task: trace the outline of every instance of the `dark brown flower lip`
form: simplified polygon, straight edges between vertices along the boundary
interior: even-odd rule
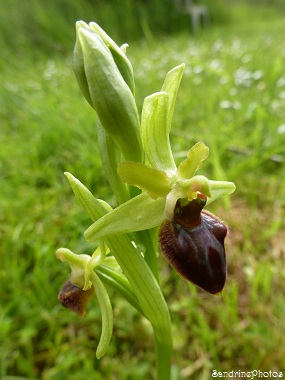
[[[173,221],[167,220],[161,225],[159,233],[159,241],[161,249],[164,255],[180,276],[190,281],[205,290],[213,294],[220,292],[223,288],[226,280],[226,260],[224,246],[224,240],[227,234],[227,228],[223,222],[213,214],[202,210],[204,204],[198,198],[184,205],[181,201],[177,202],[176,209],[178,209],[178,218],[175,216]]]
[[[58,299],[64,307],[68,308],[82,317],[86,314],[86,310],[88,303],[94,292],[93,286],[86,291],[73,284],[70,280],[67,280],[61,289],[58,295]]]

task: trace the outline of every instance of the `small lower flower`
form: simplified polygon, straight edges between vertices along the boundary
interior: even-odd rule
[[[170,263],[182,277],[190,281],[205,290],[213,294],[219,293],[223,289],[226,279],[226,259],[224,245],[224,241],[228,230],[224,223],[211,213],[202,210],[206,203],[207,197],[199,193],[197,198],[189,202],[184,199],[179,199],[176,203],[173,220],[165,220],[161,226],[159,232],[159,241],[162,252]]]
[[[118,265],[114,257],[106,257],[107,251],[104,243],[101,241],[99,246],[91,256],[83,254],[77,255],[68,249],[64,248],[58,249],[56,253],[58,259],[69,264],[71,269],[71,275],[69,280],[65,283],[60,291],[58,298],[62,305],[77,313],[79,316],[85,316],[87,306],[94,292],[95,292],[102,315],[102,330],[100,340],[96,352],[96,356],[98,359],[106,353],[112,335],[113,325],[113,317],[112,306],[109,297],[104,285],[96,273],[94,269],[104,263],[106,266],[113,267]]]
[[[79,287],[75,285],[69,280],[65,282],[59,293],[58,299],[64,307],[68,308],[82,317],[85,316],[88,303],[94,292],[94,288],[92,285],[88,290],[84,290]]]

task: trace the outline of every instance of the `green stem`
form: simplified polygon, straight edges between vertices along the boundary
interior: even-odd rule
[[[144,245],[145,249],[144,259],[150,268],[156,279],[159,283],[158,261],[157,263],[157,228],[152,228],[152,229],[140,231],[135,234],[137,239],[140,244]],[[156,242],[155,240],[156,237]]]
[[[117,199],[119,205],[129,200],[130,196],[129,193],[128,186],[122,182],[117,172],[117,168],[118,162],[122,161],[122,155],[118,147],[109,134],[105,131],[98,118],[97,122],[98,138],[98,142],[99,150],[103,167],[107,178],[114,194]]]
[[[156,380],[170,380],[171,374],[171,362],[172,346],[170,345],[165,344],[165,341],[160,341],[155,335],[155,341],[156,363]]]

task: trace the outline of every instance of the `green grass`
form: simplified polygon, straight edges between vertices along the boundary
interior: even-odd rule
[[[203,140],[210,148],[210,156],[202,170],[211,178],[235,181],[238,189],[230,200],[217,202],[211,208],[231,227],[227,240],[228,266],[228,280],[222,296],[214,297],[179,279],[163,258],[159,259],[164,293],[172,314],[174,338],[173,379],[193,378],[210,379],[212,369],[224,371],[237,370],[285,371],[285,308],[284,233],[285,187],[285,135],[284,131],[285,109],[285,52],[283,18],[272,8],[255,9],[255,20],[247,18],[251,8],[238,7],[233,22],[222,25],[215,24],[195,37],[183,31],[179,34],[156,39],[155,32],[150,40],[132,42],[128,53],[135,69],[137,102],[140,108],[144,97],[160,89],[165,73],[175,65],[185,62],[186,70],[178,97],[171,135],[173,149],[179,162],[196,140]],[[0,379],[68,379],[150,379],[153,375],[154,360],[152,334],[149,324],[116,294],[111,291],[115,315],[115,331],[108,354],[99,361],[95,359],[95,350],[100,332],[100,311],[94,301],[85,318],[81,319],[62,308],[57,299],[57,294],[70,271],[55,258],[55,249],[65,245],[79,253],[92,252],[92,247],[84,241],[82,234],[90,222],[78,205],[63,175],[63,171],[70,171],[92,190],[95,195],[112,202],[112,196],[102,172],[98,153],[94,114],[80,94],[71,66],[70,54],[62,54],[63,49],[51,55],[54,41],[61,34],[61,44],[67,52],[71,43],[64,40],[63,33],[74,34],[74,26],[66,23],[47,40],[51,27],[42,8],[38,4],[41,23],[46,25],[47,32],[42,34],[39,44],[25,41],[20,51],[11,50],[19,44],[19,31],[2,24],[2,29],[13,36],[10,49],[6,37],[1,65],[0,190],[0,281],[1,297],[0,320]],[[65,19],[64,12],[54,15],[55,26]]]

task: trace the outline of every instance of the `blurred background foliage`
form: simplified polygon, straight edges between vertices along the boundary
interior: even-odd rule
[[[160,37],[164,35],[172,35],[183,31],[188,32],[191,27],[188,15],[179,13],[173,0],[53,0],[46,3],[41,0],[9,0],[5,5],[5,11],[1,12],[1,45],[4,49],[2,53],[17,49],[17,54],[25,54],[27,48],[33,47],[35,51],[29,53],[53,55],[58,53],[69,54],[73,47],[75,31],[72,27],[77,20],[81,19],[87,22],[96,20],[103,28],[110,31],[115,40],[132,41],[138,39],[152,37]],[[245,21],[252,14],[251,23],[262,18],[267,19],[273,17],[278,12],[284,12],[285,5],[282,0],[214,0],[205,0],[201,2],[208,7],[211,17],[211,23],[215,25],[222,25]],[[256,12],[259,17],[254,17]]]
[[[112,203],[113,199],[101,167],[98,153],[94,114],[81,95],[72,70],[72,54],[75,38],[75,20],[96,21],[120,44],[130,43],[128,53],[134,66],[138,107],[141,108],[144,97],[160,89],[166,72],[183,61],[187,65],[178,98],[171,136],[173,150],[179,163],[196,141],[203,140],[210,148],[210,155],[202,172],[216,180],[225,179],[237,182],[237,190],[232,198],[213,204],[212,210],[230,225],[230,233],[227,239],[228,265],[228,280],[222,296],[214,297],[181,280],[160,257],[163,290],[172,315],[174,339],[173,379],[210,379],[212,369],[223,371],[238,370],[284,371],[285,343],[285,253],[284,249],[285,181],[285,57],[284,24],[285,5],[283,0],[203,0],[195,2],[207,5],[211,22],[209,27],[194,33],[188,15],[179,13],[172,0],[8,0],[1,0],[0,24],[0,79],[0,293],[0,379],[30,379],[58,380],[91,378],[96,380],[152,379],[154,362],[152,337],[149,324],[110,289],[115,315],[114,337],[107,355],[99,361],[95,359],[95,349],[100,331],[100,312],[94,300],[86,317],[82,320],[61,307],[57,300],[57,293],[69,274],[68,268],[55,259],[55,250],[64,245],[79,253],[92,253],[94,247],[83,240],[82,233],[91,222],[78,205],[63,175],[63,171],[70,171],[98,196]]]

